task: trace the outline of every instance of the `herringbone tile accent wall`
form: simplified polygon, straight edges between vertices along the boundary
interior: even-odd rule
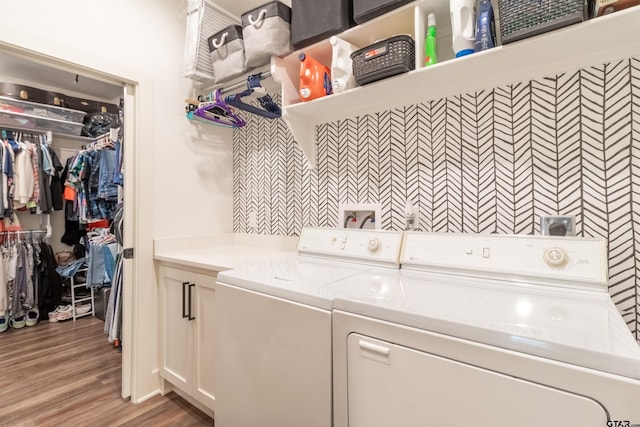
[[[297,235],[303,226],[338,226],[338,206],[343,203],[381,203],[382,209],[381,228],[395,230],[403,228],[402,210],[408,199],[420,208],[420,229],[425,231],[539,234],[541,216],[559,214],[575,215],[578,235],[606,237],[609,243],[610,293],[630,328],[640,340],[640,80],[640,59],[632,58],[539,79],[431,101],[321,125],[316,128],[317,166],[313,171],[282,120],[269,120],[246,114],[249,124],[234,132],[234,231],[280,235]]]

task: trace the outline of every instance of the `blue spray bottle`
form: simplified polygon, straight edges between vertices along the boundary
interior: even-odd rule
[[[495,28],[495,24],[493,8],[490,0],[480,0],[476,14],[477,19],[476,22],[476,39],[474,45],[474,52],[478,52],[492,48],[496,46]]]

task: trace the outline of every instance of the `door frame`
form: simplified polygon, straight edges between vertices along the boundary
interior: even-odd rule
[[[0,28],[0,50],[20,56],[28,60],[117,85],[123,87],[125,120],[124,133],[125,182],[124,189],[125,210],[124,223],[124,246],[135,248],[135,257],[124,262],[122,338],[122,382],[121,395],[135,403],[141,402],[160,392],[160,381],[157,366],[157,326],[155,305],[147,303],[155,300],[155,274],[153,268],[153,205],[152,162],[144,160],[143,152],[149,153],[152,149],[153,133],[152,77],[148,74],[107,58],[66,46],[27,32],[22,28],[3,24]]]

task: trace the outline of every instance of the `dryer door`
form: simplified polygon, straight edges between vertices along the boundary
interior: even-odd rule
[[[348,406],[350,427],[400,426],[442,426],[465,425],[496,427],[501,426],[539,427],[544,425],[607,426],[607,415],[603,407],[592,399],[481,368],[353,333],[348,339]]]

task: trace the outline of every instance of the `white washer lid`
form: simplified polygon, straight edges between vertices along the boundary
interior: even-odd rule
[[[363,273],[330,285],[343,289],[334,301],[335,309],[516,351],[633,378],[640,379],[640,348],[607,293],[602,291],[554,287],[458,276],[449,274],[408,271],[384,271],[376,270],[375,274]]]
[[[218,274],[218,282],[246,289],[328,310],[332,310],[333,300],[333,293],[325,285],[362,272],[371,269],[370,265],[328,260],[299,256],[291,260],[260,263],[232,270],[223,271]]]

